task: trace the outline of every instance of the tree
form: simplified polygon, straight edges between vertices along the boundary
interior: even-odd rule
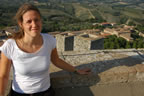
[[[135,26],[136,24],[132,21],[131,21],[127,24],[130,26]]]
[[[125,48],[126,42],[126,40],[120,37],[118,38],[119,42],[120,48]]]
[[[110,45],[110,49],[114,49],[115,47],[115,46],[114,42],[111,42]]]
[[[126,47],[124,48],[131,48],[130,42],[126,42]]]
[[[114,49],[119,49],[120,47],[119,43],[117,43],[115,44],[116,48]]]
[[[135,41],[134,40],[132,48],[137,48],[137,42]]]
[[[104,49],[109,49],[110,47],[110,46],[109,42],[105,42],[104,45]]]
[[[137,48],[143,48],[143,41],[141,40],[139,40],[137,46]]]

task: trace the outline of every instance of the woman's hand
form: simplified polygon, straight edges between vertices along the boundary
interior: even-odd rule
[[[91,69],[89,68],[86,68],[82,69],[78,69],[74,72],[80,75],[87,75],[91,74]]]

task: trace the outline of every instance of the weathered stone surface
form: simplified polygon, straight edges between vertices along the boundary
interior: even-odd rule
[[[144,80],[144,69],[143,60],[144,62],[143,53],[142,55],[143,50],[129,49],[120,49],[118,50],[103,50],[83,51],[79,51],[59,52],[60,58],[64,59],[67,62],[71,64],[77,68],[84,68],[86,67],[91,68],[92,72],[92,74],[90,75],[79,75],[69,72],[64,71],[58,68],[53,65],[52,64],[50,68],[52,84],[56,91],[57,89],[78,88],[83,88],[85,87],[86,89],[91,86],[105,85],[109,84],[122,83],[139,82],[143,82]],[[91,95],[89,96],[93,96],[95,95]]]
[[[91,76],[87,76],[71,75],[71,84],[74,84],[71,86],[89,86],[97,84],[106,84],[120,82],[124,83],[129,82],[131,82],[139,80],[143,81],[144,80],[141,75],[143,74],[137,72],[140,71],[140,68],[138,67],[142,66],[143,59],[137,52],[137,50],[133,49],[120,49],[118,50],[109,50],[85,51],[87,52],[82,51],[64,52],[61,54],[64,60],[78,68],[82,68],[87,67],[92,69],[92,73]],[[60,72],[62,71],[57,71],[57,73]],[[70,87],[68,84],[67,87]],[[93,79],[91,78],[94,77]],[[90,78],[92,79],[89,79]]]

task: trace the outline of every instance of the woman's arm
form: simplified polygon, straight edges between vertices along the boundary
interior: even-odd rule
[[[0,67],[0,96],[4,96],[5,90],[8,82],[9,76],[11,65],[11,60],[10,60],[2,53],[1,52],[1,56]]]
[[[54,48],[51,54],[51,60],[54,65],[62,69],[66,70],[70,72],[76,72],[80,74],[89,74],[90,73],[90,69],[88,68],[82,69],[80,70],[79,68],[79,70],[74,67],[63,60],[59,58],[57,51],[56,47],[55,50]]]

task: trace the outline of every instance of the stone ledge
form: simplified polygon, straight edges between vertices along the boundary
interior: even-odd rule
[[[55,89],[60,88],[71,88],[86,87],[86,88],[91,86],[100,85],[104,84],[104,85],[116,83],[126,83],[140,81],[144,81],[144,67],[143,63],[144,61],[143,54],[144,50],[142,49],[137,50],[135,49],[120,49],[118,50],[97,50],[85,52],[69,52],[59,53],[60,57],[65,60],[65,61],[78,68],[81,68],[88,67],[92,69],[92,74],[88,76],[84,75],[79,75],[64,71],[61,70],[52,65],[51,66],[50,70],[51,74],[51,78],[52,84]],[[7,92],[8,94],[8,89]]]
[[[126,66],[123,66],[115,67],[101,73],[97,74],[98,73],[93,73],[90,75],[79,75],[75,74],[62,71],[60,71],[56,73],[55,74],[51,73],[51,77],[52,83],[54,88],[58,88],[71,87],[79,87],[90,86],[99,84],[103,84],[120,83],[125,83],[139,81],[144,81],[144,70],[141,69],[144,69],[144,65],[140,64],[130,67]],[[64,74],[65,73],[67,74]],[[56,74],[58,75],[55,75]]]

